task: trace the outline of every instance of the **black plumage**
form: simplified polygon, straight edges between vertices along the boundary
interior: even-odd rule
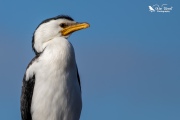
[[[21,99],[21,116],[22,120],[32,120],[31,111],[31,104],[33,93],[34,86],[35,82],[35,75],[27,81],[25,79],[26,75],[24,75],[23,82],[22,90]]]

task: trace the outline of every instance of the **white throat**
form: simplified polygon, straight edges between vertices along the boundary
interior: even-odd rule
[[[60,65],[61,65],[62,68],[66,67],[67,68],[72,67],[73,64],[76,64],[75,59],[74,49],[70,42],[66,39],[61,37],[57,37],[53,39],[44,44],[45,47],[44,48],[43,54],[45,54],[45,56],[44,60],[48,61],[53,64]],[[60,63],[55,63],[58,62]]]

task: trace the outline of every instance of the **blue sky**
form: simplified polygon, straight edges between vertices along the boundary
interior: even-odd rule
[[[73,34],[69,39],[72,43],[75,49],[77,62],[81,78],[82,87],[83,105],[81,120],[179,120],[180,118],[180,55],[180,12],[180,2],[173,0],[154,0],[148,1],[140,0],[134,1],[116,0],[98,1],[94,0],[88,1],[62,1],[58,0],[50,1],[22,1],[24,0],[14,1],[7,0],[0,2],[0,13],[1,17],[0,22],[0,81],[0,106],[1,120],[20,119],[20,94],[22,82],[22,78],[28,63],[34,56],[31,46],[31,41],[32,35],[35,29],[42,20],[61,14],[66,14],[71,16],[77,21],[82,21],[89,22],[92,26],[88,29],[80,31]],[[151,13],[147,7],[155,4],[173,6],[173,10],[169,13]]]

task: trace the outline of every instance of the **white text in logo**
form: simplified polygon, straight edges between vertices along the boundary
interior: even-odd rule
[[[171,5],[171,7],[166,4],[162,4],[160,7],[158,4],[154,4],[156,5],[148,6],[149,7],[149,11],[152,12],[159,12],[166,13],[172,11],[173,7]]]

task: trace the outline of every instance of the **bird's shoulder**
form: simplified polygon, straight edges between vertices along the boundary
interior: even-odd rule
[[[26,70],[24,77],[24,80],[27,81],[31,79],[34,75],[37,68],[37,64],[39,61],[38,60],[41,55],[42,54],[37,54],[30,62],[27,67]]]

